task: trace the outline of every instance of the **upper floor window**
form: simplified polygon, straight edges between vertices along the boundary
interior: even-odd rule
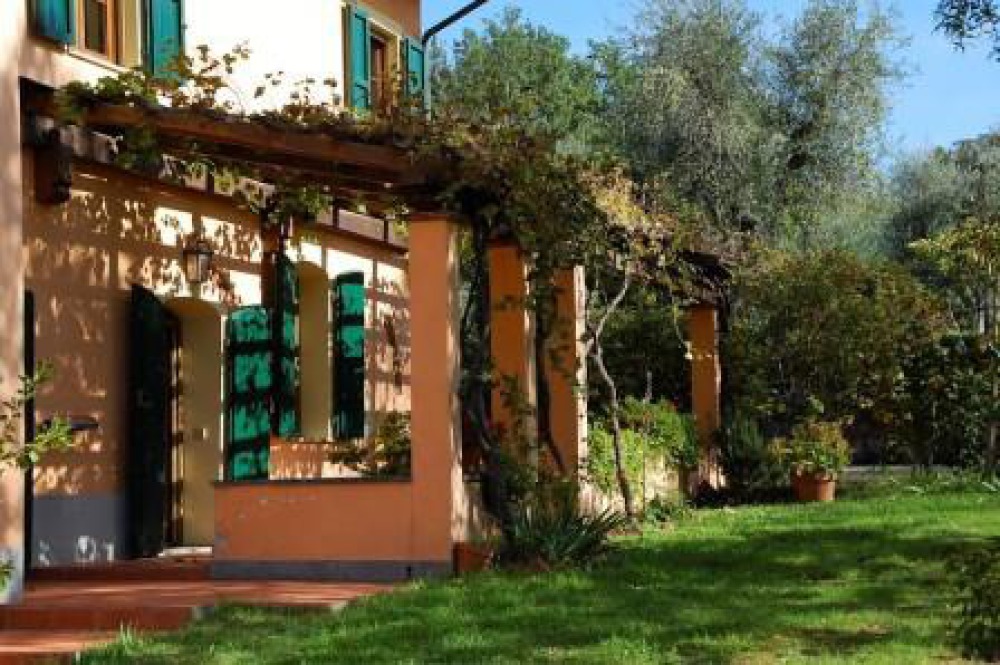
[[[117,0],[82,0],[79,6],[79,13],[78,20],[81,27],[77,45],[88,50],[96,52],[114,61],[119,61],[115,43],[118,35],[119,16]]]
[[[366,10],[356,5],[349,5],[346,10],[347,102],[350,107],[359,110],[386,109],[394,103],[393,93],[400,89],[408,95],[423,98],[425,86],[425,61],[423,45],[416,39],[399,37],[372,19]]]
[[[31,0],[33,28],[36,34],[54,41],[100,55],[115,63],[129,67],[144,66],[159,74],[166,73],[170,64],[183,51],[183,0]]]

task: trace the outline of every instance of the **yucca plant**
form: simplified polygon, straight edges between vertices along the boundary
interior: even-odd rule
[[[594,514],[582,512],[574,501],[547,502],[533,502],[517,509],[500,554],[500,559],[503,563],[526,565],[542,568],[553,568],[580,565],[590,562],[604,552],[610,535],[627,524],[626,518],[616,511],[608,510]]]

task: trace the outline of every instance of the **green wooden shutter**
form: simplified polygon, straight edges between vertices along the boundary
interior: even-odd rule
[[[370,46],[371,38],[371,29],[368,15],[365,11],[354,5],[349,5],[346,10],[347,14],[346,27],[349,88],[348,93],[348,102],[351,107],[358,110],[370,110],[372,105],[371,82],[372,67]]]
[[[234,310],[227,321],[227,402],[226,479],[231,480],[268,479],[268,474],[271,421],[270,407],[273,384],[271,316],[264,306],[250,306]]]
[[[278,350],[278,357],[280,365],[277,397],[277,433],[282,437],[298,436],[301,432],[299,407],[300,367],[300,357],[298,323],[299,307],[299,286],[297,268],[286,256],[280,256],[277,261],[277,279],[279,291],[276,303],[277,320],[280,327]]]
[[[362,438],[365,434],[365,315],[366,303],[363,272],[350,272],[338,276],[334,282],[335,314],[335,335],[334,394],[335,398],[333,430],[340,439]]]
[[[135,284],[132,288],[130,314],[129,431],[127,476],[130,535],[132,556],[145,557],[158,555],[164,547],[166,538],[167,503],[169,498],[171,426],[170,410],[171,378],[171,332],[172,318],[153,293]]]
[[[147,11],[146,58],[147,68],[156,76],[169,76],[171,66],[182,53],[184,45],[182,0],[148,0]]]
[[[31,0],[32,16],[35,32],[39,35],[63,44],[73,44],[75,40],[76,7],[75,0]]]
[[[418,39],[406,38],[404,46],[405,50],[405,60],[407,77],[406,84],[406,93],[411,96],[424,101],[426,92],[426,60],[425,49]]]

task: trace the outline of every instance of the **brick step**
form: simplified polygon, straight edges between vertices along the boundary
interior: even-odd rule
[[[0,630],[24,630],[115,631],[125,628],[147,631],[158,630],[176,630],[185,626],[203,612],[202,608],[187,606],[89,606],[31,605],[0,608]]]
[[[31,630],[0,630],[0,665],[31,665],[44,663],[48,665],[74,662],[76,653],[116,640],[118,632],[102,632],[58,630],[35,631]]]
[[[204,581],[210,579],[210,559],[201,559],[170,560],[165,559],[113,562],[115,563],[83,564],[34,568],[29,575],[30,581],[55,582],[90,581],[96,582],[137,581]]]

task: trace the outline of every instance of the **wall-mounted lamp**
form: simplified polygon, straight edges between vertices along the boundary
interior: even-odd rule
[[[214,250],[208,241],[203,238],[199,239],[188,245],[182,251],[184,273],[187,281],[194,286],[198,286],[210,280]]]

